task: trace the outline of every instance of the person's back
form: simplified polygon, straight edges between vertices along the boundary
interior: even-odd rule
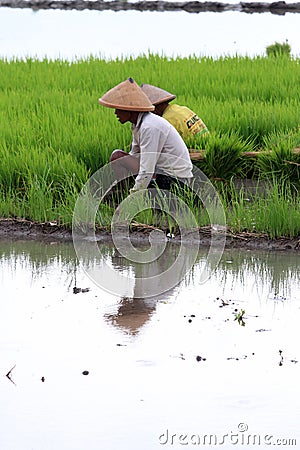
[[[141,87],[143,91],[147,96],[155,108],[154,113],[166,119],[179,133],[183,139],[191,138],[209,133],[208,129],[203,121],[197,114],[187,107],[175,104],[168,104],[177,97],[176,96],[162,89],[152,85],[146,84],[142,84]]]
[[[181,136],[185,139],[191,137],[199,136],[208,133],[208,129],[202,120],[199,116],[186,106],[182,106],[175,104],[169,104],[164,111],[162,117],[166,119],[170,123],[174,126]]]

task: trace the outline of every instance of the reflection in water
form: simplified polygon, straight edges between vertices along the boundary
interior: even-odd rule
[[[160,296],[146,299],[139,295],[144,286],[134,286],[138,294],[113,296],[89,283],[90,292],[73,295],[72,286],[87,287],[89,281],[77,260],[71,243],[0,242],[0,394],[3,406],[0,410],[1,436],[1,449],[27,450],[31,449],[50,450],[56,449],[89,450],[109,449],[152,450],[159,447],[158,438],[168,429],[170,435],[190,432],[244,437],[237,427],[241,422],[249,426],[249,435],[256,436],[259,432],[277,437],[299,438],[299,336],[300,304],[299,255],[295,253],[226,250],[218,267],[208,282],[200,285],[199,275],[205,262],[205,250],[201,249],[193,269],[176,288]],[[127,264],[111,245],[102,245],[106,260],[117,269],[132,274],[138,273],[139,267]],[[234,320],[235,312],[245,308],[245,327]],[[87,252],[85,263],[98,264]],[[274,300],[275,289],[286,300]],[[5,376],[10,370],[15,386]]]
[[[118,309],[117,313],[113,314],[106,314],[105,317],[109,323],[127,333],[133,335],[137,334],[140,330],[146,323],[151,317],[156,308],[157,303],[158,299],[154,298],[147,299],[123,297],[118,305]]]
[[[192,268],[198,257],[198,245],[189,245],[182,243],[178,245],[170,243],[162,242],[161,239],[151,241],[150,250],[149,245],[145,248],[145,246],[133,247],[129,239],[125,238],[122,246],[118,245],[118,251],[112,247],[107,252],[107,247],[94,241],[88,241],[76,239],[76,252],[80,260],[81,266],[92,281],[94,283],[102,289],[113,295],[121,297],[147,298],[159,295],[177,286],[178,284]],[[146,262],[142,262],[145,254],[152,255]],[[130,255],[127,257],[128,252],[125,251],[131,246],[134,252],[130,249]],[[213,255],[211,259],[213,262]]]
[[[0,257],[1,273],[5,279],[9,273],[13,278],[22,277],[22,273],[28,273],[33,281],[38,281],[44,274],[54,275],[57,284],[71,288],[71,286],[76,286],[78,267],[78,263],[74,248],[71,242],[64,243],[57,241],[48,243],[30,240],[18,241],[2,240],[0,243]]]
[[[223,283],[230,279],[235,283],[245,283],[249,276],[255,276],[258,284],[262,283],[270,285],[274,291],[286,291],[289,285],[299,283],[300,277],[300,255],[294,252],[246,250],[226,249],[214,274]],[[79,269],[79,263],[94,265],[98,262],[86,251],[85,260],[78,262],[72,242],[56,242],[49,243],[30,240],[16,241],[0,240],[0,262],[2,271],[10,271],[14,272],[17,266],[29,271],[37,280],[43,273],[58,269],[55,276],[59,275],[65,283],[76,280],[76,273]],[[130,263],[116,250],[111,243],[101,244],[101,255],[106,257],[108,262],[118,270],[127,272],[137,267],[137,264]],[[207,249],[201,248],[198,255],[197,261],[193,268],[186,276],[184,280],[186,284],[196,284],[198,273],[207,255]],[[168,255],[175,257],[178,250],[176,245],[171,245]],[[153,273],[159,273],[159,267],[155,268]],[[145,246],[139,246],[142,250]],[[188,258],[188,246],[186,253]]]
[[[148,264],[136,263],[134,264],[123,257],[116,248],[111,257],[111,263],[115,269],[123,272],[126,267],[130,267],[135,280],[132,295],[131,297],[125,296],[121,297],[118,307],[117,313],[106,315],[107,320],[113,325],[130,334],[135,335],[146,323],[150,319],[156,308],[158,302],[162,301],[166,301],[175,296],[178,283],[178,274],[175,269],[172,269],[172,265],[178,256],[179,250],[179,246],[168,245],[162,255],[157,259]],[[186,272],[191,266],[195,256],[192,251],[186,247],[181,253],[181,272],[179,275],[179,282],[183,279]],[[161,290],[162,294],[144,298],[152,284],[156,282],[155,291]],[[168,278],[163,280],[163,275],[169,269]],[[160,273],[162,284],[158,287],[157,285]],[[140,246],[139,249],[147,250],[148,246]],[[172,286],[172,288],[165,291],[165,286]]]
[[[239,283],[244,286],[251,277],[257,286],[264,285],[269,286],[270,291],[277,293],[281,292],[283,297],[289,297],[291,287],[299,284],[300,276],[300,256],[296,253],[273,252],[249,251],[232,251],[228,250],[224,254],[220,262],[218,270],[216,274],[217,278],[225,285],[230,279],[232,283]]]
[[[165,294],[176,287],[193,265],[197,257],[198,249],[196,246],[196,253],[194,247],[183,245],[179,246],[168,243],[160,256],[147,264],[138,262],[134,263],[123,257],[122,262],[123,267],[129,264],[133,271],[134,282],[133,293],[133,298],[160,297],[164,298]],[[120,255],[112,257],[112,262],[114,267],[115,259],[120,260]],[[156,247],[155,243],[151,248]]]
[[[207,249],[201,249],[198,255],[197,260],[191,270],[187,272],[194,257],[192,249],[187,246],[181,251],[182,265],[182,280],[178,285],[176,275],[172,271],[172,264],[178,255],[179,245],[168,245],[163,255],[155,261],[150,264],[133,263],[122,256],[112,244],[101,244],[101,258],[105,259],[106,263],[126,277],[131,277],[134,282],[130,291],[124,291],[124,295],[114,296],[115,300],[116,311],[104,313],[105,320],[115,327],[131,335],[136,335],[151,318],[159,302],[170,302],[182,291],[193,286],[197,289],[201,272],[206,263]],[[95,270],[99,263],[93,252],[89,252],[89,245],[85,242],[86,250],[83,260],[78,262],[72,243],[54,242],[50,244],[33,241],[18,241],[14,242],[2,241],[0,245],[0,266],[3,279],[7,278],[7,274],[11,274],[12,279],[22,278],[24,272],[29,273],[33,282],[46,275],[53,276],[53,284],[70,291],[77,285],[78,274],[82,274],[80,263]],[[276,300],[290,298],[290,292],[293,286],[299,286],[300,274],[299,255],[293,253],[226,250],[217,268],[212,274],[213,280],[221,286],[234,285],[246,286],[250,283],[256,286],[256,291],[267,289],[272,295],[268,298]],[[151,284],[151,277],[165,272],[170,267],[167,280],[163,281],[161,288],[162,294],[147,297],[148,291]],[[164,292],[165,285],[170,285],[173,287]],[[140,249],[146,249],[144,244]]]

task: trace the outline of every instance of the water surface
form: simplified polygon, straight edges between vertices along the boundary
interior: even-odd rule
[[[94,284],[82,268],[88,261],[77,261],[72,243],[43,243],[23,241],[0,241],[1,288],[0,319],[0,396],[1,449],[10,450],[73,450],[182,448],[183,436],[188,448],[203,445],[204,435],[211,435],[216,446],[241,448],[242,439],[260,439],[261,445],[276,445],[279,439],[294,439],[300,442],[299,425],[300,400],[299,383],[299,337],[300,304],[299,255],[293,253],[226,250],[217,269],[206,284],[199,284],[199,276],[204,260],[202,250],[193,269],[178,286],[164,295],[148,299],[111,295]],[[116,270],[136,270],[135,265],[122,260],[111,246],[102,244],[102,252]],[[244,309],[244,327],[234,317]],[[88,292],[73,293],[73,287],[89,288]]]
[[[60,58],[73,61],[77,59],[86,58],[91,55],[107,59],[133,56],[134,57],[150,52],[170,57],[195,55],[199,56],[217,57],[234,55],[249,56],[265,55],[267,46],[275,43],[288,41],[291,46],[293,56],[300,56],[300,41],[299,14],[288,13],[282,16],[269,13],[257,14],[246,14],[238,12],[225,12],[221,13],[205,12],[197,14],[182,12],[94,11],[76,11],[40,10],[0,8],[0,58],[19,58],[30,57],[55,59]]]

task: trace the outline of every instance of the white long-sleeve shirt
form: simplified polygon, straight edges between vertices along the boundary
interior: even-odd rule
[[[179,178],[192,178],[192,164],[190,158],[188,149],[178,132],[168,121],[161,117],[149,112],[138,114],[137,124],[132,126],[133,139],[130,154],[136,156],[138,155],[140,159],[139,168],[139,172],[136,178],[133,190],[146,189],[154,173],[157,172],[164,173],[171,176]]]

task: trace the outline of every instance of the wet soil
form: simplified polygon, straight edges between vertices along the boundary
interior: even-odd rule
[[[232,4],[215,1],[202,2],[198,1],[175,2],[167,1],[143,1],[131,2],[115,0],[111,1],[95,0],[0,0],[0,6],[15,8],[30,8],[35,10],[44,9],[83,10],[87,9],[100,11],[107,10],[119,11],[124,10],[153,11],[184,11],[192,13],[197,13],[207,11],[213,12],[236,11],[247,13],[260,13],[267,12],[279,15],[283,15],[287,12],[300,12],[300,3],[287,3],[284,1],[280,1],[269,3],[259,2],[255,2]]]
[[[72,240],[72,230],[68,227],[49,222],[40,223],[29,220],[13,218],[11,219],[2,218],[0,221],[0,238],[17,239],[34,239],[46,241],[61,240],[69,241]],[[258,249],[265,250],[276,250],[300,252],[300,238],[286,238],[270,239],[266,234],[250,233],[246,232],[233,234],[230,230],[226,230],[226,248]],[[149,235],[155,228],[144,225],[135,224],[132,229],[130,236],[132,241],[139,242],[144,242],[148,241]],[[200,240],[202,246],[209,246],[211,242],[211,231],[210,227],[201,227],[199,230]],[[104,229],[97,229],[95,233],[98,241],[107,242],[112,241],[111,231]],[[184,238],[185,242],[192,243],[196,237],[192,235]],[[168,238],[174,243],[181,241],[180,235]],[[223,231],[220,235],[220,237],[224,235]]]

